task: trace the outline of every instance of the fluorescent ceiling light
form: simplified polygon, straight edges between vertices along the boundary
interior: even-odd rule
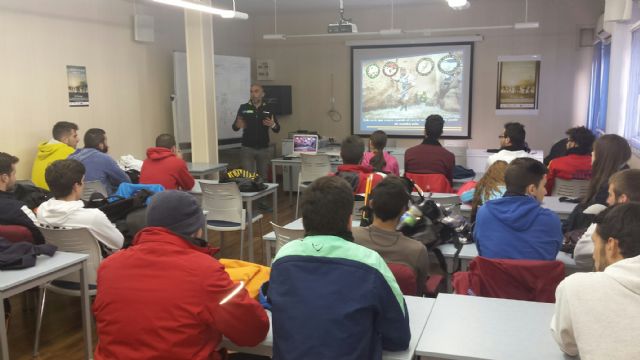
[[[539,28],[539,22],[518,22],[520,23],[515,23],[514,26],[515,29],[535,29]]]
[[[286,36],[283,34],[264,34],[263,37],[264,40],[286,40]]]
[[[452,9],[457,10],[461,10],[466,9],[470,7],[470,2],[469,4],[468,0],[447,0],[448,4]]]
[[[186,9],[194,10],[202,12],[220,16],[224,18],[230,18],[241,19],[245,20],[248,19],[248,14],[232,10],[221,9],[213,7],[195,3],[189,1],[181,0],[153,0],[154,2],[180,7]]]

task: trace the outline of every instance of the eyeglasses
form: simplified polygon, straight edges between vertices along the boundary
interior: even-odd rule
[[[499,135],[498,137],[499,139],[503,139],[507,137],[504,135]]]

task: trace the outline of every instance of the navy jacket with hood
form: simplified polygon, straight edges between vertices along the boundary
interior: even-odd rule
[[[489,258],[506,259],[555,260],[563,240],[560,218],[549,209],[542,208],[536,199],[528,196],[506,196],[499,199],[491,200],[479,208],[474,233],[474,237],[480,255]]]

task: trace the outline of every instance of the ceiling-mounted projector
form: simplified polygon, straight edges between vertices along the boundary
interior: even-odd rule
[[[356,33],[358,32],[356,24],[352,23],[352,19],[350,18],[348,19],[344,18],[344,11],[343,0],[340,0],[339,5],[339,17],[338,22],[333,24],[329,24],[327,30],[328,33]]]

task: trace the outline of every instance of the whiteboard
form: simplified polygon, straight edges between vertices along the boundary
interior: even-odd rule
[[[218,139],[218,144],[240,144],[242,133],[233,131],[232,126],[239,106],[248,101],[251,82],[250,77],[250,58],[230,56],[214,55],[215,64],[216,108]],[[173,52],[174,66],[174,94],[172,100],[174,135],[178,143],[191,143],[190,131],[187,68],[186,52]]]

